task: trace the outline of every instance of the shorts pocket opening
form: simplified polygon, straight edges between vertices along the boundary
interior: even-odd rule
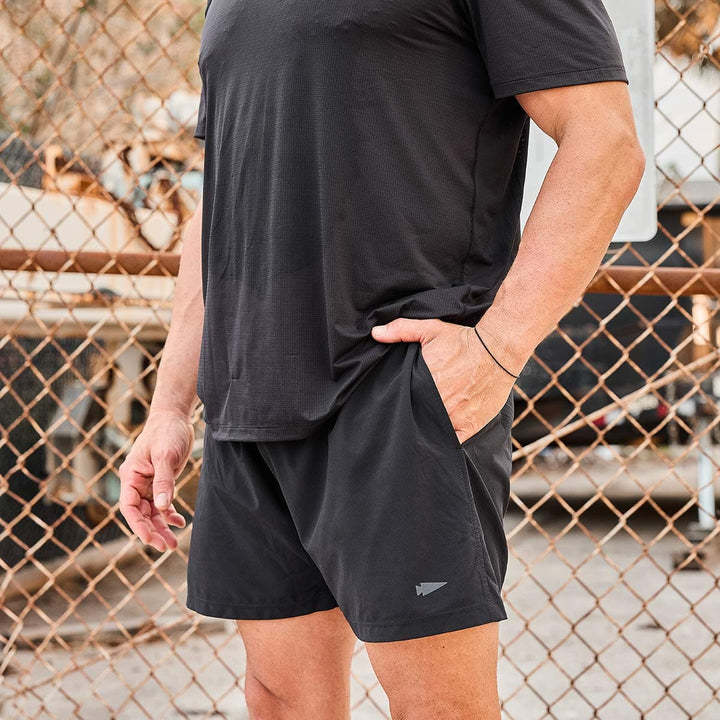
[[[503,414],[513,401],[513,391],[511,390],[505,403],[498,413],[488,421],[485,425],[463,441],[459,440],[452,421],[435,381],[422,353],[422,346],[418,343],[418,352],[420,363],[423,367],[423,371],[426,373],[431,389],[436,401],[440,408],[443,420],[443,423],[454,441],[456,447],[462,449],[466,448],[484,435],[495,425],[501,420]]]

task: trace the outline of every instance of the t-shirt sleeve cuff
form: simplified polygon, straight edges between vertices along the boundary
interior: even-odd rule
[[[206,124],[202,123],[197,125],[195,130],[194,133],[194,137],[200,139],[205,139],[205,125]]]
[[[606,81],[621,81],[629,84],[626,71],[623,65],[613,65],[595,68],[540,75],[497,83],[492,86],[496,98],[503,98],[522,93],[558,87]]]

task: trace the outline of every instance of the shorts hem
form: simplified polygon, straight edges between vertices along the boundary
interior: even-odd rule
[[[489,604],[485,602],[454,611],[393,623],[374,624],[361,622],[347,618],[349,623],[357,637],[363,642],[384,642],[419,638],[468,628],[479,625],[509,619],[504,604]]]
[[[336,601],[329,599],[306,605],[295,602],[290,602],[282,604],[264,604],[220,603],[201,598],[188,593],[185,603],[187,608],[202,615],[210,617],[239,620],[246,619],[278,619],[301,616],[320,611],[334,609],[337,605]]]

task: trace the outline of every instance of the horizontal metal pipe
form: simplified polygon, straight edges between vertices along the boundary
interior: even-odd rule
[[[9,270],[114,274],[176,276],[179,269],[180,255],[175,253],[133,253],[127,252],[113,253],[94,251],[83,251],[71,252],[59,250],[45,250],[31,251],[23,249],[0,249],[0,270]]]
[[[681,267],[671,267],[649,268],[641,266],[608,266],[599,270],[586,289],[584,293],[598,293],[613,294],[626,293],[634,295],[686,296],[695,295],[703,295],[720,296],[720,268],[705,268],[701,269]]]
[[[53,250],[30,251],[22,249],[0,249],[0,270],[12,270],[142,275],[178,275],[180,255],[175,253],[114,253],[87,251],[72,252]],[[720,296],[720,268],[697,269],[693,268],[664,267],[649,269],[643,266],[609,266],[600,269],[584,292],[609,294],[630,293],[637,295],[703,295]]]

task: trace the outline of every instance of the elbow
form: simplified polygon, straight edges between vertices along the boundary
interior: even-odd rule
[[[603,116],[589,118],[587,114],[577,115],[577,121],[569,124],[561,137],[556,140],[559,146],[566,144],[576,149],[577,155],[597,170],[596,174],[610,184],[617,194],[619,202],[625,200],[629,203],[637,192],[646,168],[646,158],[639,139],[632,115],[628,113],[610,112]]]
[[[646,167],[646,158],[634,126],[628,126],[615,129],[608,149],[614,159],[618,179],[623,181],[631,198],[635,195],[642,180]]]
[[[627,149],[625,155],[627,168],[634,194],[637,190],[640,184],[646,169],[646,158],[639,140],[634,130],[631,137],[627,142]]]

